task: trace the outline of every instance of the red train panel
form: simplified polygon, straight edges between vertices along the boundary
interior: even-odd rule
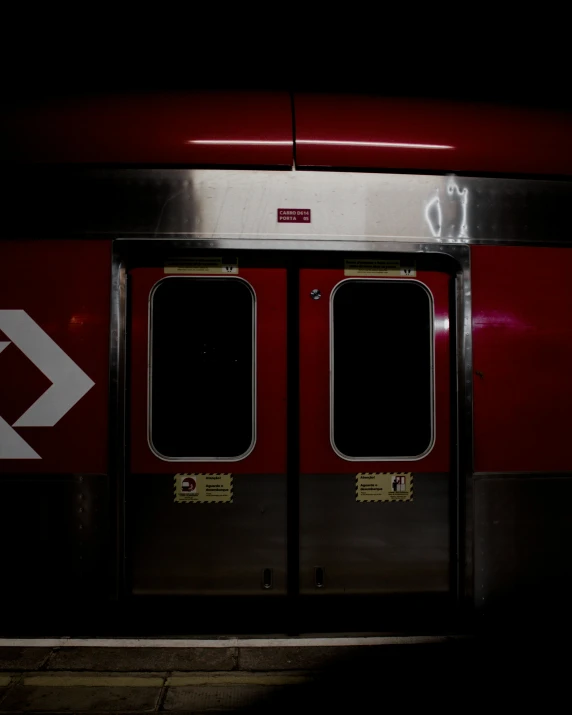
[[[3,154],[8,161],[71,163],[96,163],[196,165],[292,166],[294,145],[291,98],[287,92],[202,92],[198,93],[118,96],[61,100],[25,105],[6,112],[3,118]],[[566,113],[415,100],[399,100],[376,97],[296,94],[294,98],[296,139],[296,160],[299,167],[332,167],[412,170],[569,175],[572,149],[572,117]]]
[[[0,426],[2,432],[0,470],[7,472],[43,473],[98,473],[107,471],[110,284],[111,255],[109,242],[83,241],[21,241],[1,243],[2,261],[0,269]]]
[[[472,265],[474,375],[474,458],[476,471],[555,471],[571,469],[570,436],[572,432],[572,285],[570,281],[572,258],[569,249],[528,247],[502,247],[474,246],[471,251]]]
[[[131,471],[135,473],[175,473],[187,471],[203,472],[262,473],[284,473],[286,468],[286,269],[240,269],[240,278],[248,282],[256,296],[256,439],[253,450],[239,461],[197,461],[189,460],[165,461],[153,452],[148,442],[148,373],[149,305],[151,292],[154,286],[166,276],[161,268],[136,268],[131,273],[133,283],[132,302],[131,378],[132,382],[131,423],[132,450],[131,455]],[[228,400],[233,400],[233,384],[228,384]],[[221,404],[219,409],[224,410],[226,405]],[[184,330],[184,317],[180,326]],[[188,409],[194,409],[191,401]],[[181,280],[177,277],[166,280]],[[220,380],[228,379],[221,375]]]
[[[480,105],[388,99],[377,97],[297,94],[295,98],[296,126],[296,156],[298,167],[317,167],[378,168],[382,169],[541,174],[571,174],[570,157],[572,153],[572,116],[562,113]]]
[[[205,93],[116,96],[53,101],[10,111],[4,118],[2,154],[11,161],[70,163],[107,163],[193,165],[202,164],[291,166],[293,153],[293,134],[290,96],[285,92],[263,93]]]
[[[300,322],[301,361],[300,366],[300,456],[302,473],[346,473],[390,471],[445,472],[449,470],[450,458],[450,398],[448,296],[448,275],[433,271],[418,271],[417,279],[427,286],[433,295],[435,315],[434,337],[435,353],[435,443],[427,455],[419,460],[395,461],[346,461],[333,450],[330,440],[330,297],[335,286],[344,280],[344,269],[321,269],[317,270],[301,270],[300,276],[301,315]],[[320,287],[322,299],[308,302],[307,298],[316,286]],[[380,374],[379,381],[392,380],[392,376]],[[383,330],[381,322],[372,325],[372,330]],[[391,404],[383,404],[378,408],[391,411]],[[400,345],[392,345],[387,349],[400,350]],[[358,341],[354,348],[359,351],[360,346]]]

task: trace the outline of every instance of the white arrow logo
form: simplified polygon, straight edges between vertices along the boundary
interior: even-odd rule
[[[40,397],[12,426],[16,427],[53,427],[95,384],[24,310],[0,310],[0,329],[41,371],[53,383]],[[0,417],[0,459],[42,459],[5,420]],[[11,343],[2,341],[0,345],[0,353]]]

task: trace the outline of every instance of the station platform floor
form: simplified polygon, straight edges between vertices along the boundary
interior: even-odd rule
[[[372,710],[410,712],[423,710],[475,712],[486,707],[531,707],[535,701],[545,709],[560,702],[567,686],[567,661],[552,642],[531,637],[483,640],[459,636],[340,636],[329,637],[242,639],[237,638],[92,641],[66,638],[38,640],[0,639],[0,713],[35,712],[60,713],[138,713],[161,712],[194,713],[223,712],[280,713]]]

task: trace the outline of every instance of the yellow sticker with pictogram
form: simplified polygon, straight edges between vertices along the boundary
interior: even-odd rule
[[[179,473],[174,476],[174,485],[175,503],[233,503],[233,482],[231,473]]]
[[[166,262],[164,266],[164,273],[168,275],[194,274],[213,275],[239,275],[238,258],[230,259],[218,257],[206,257],[191,257],[183,259],[179,259]]]
[[[413,477],[411,472],[390,472],[388,473],[358,473],[356,476],[356,501],[361,502],[382,502],[413,501]]]
[[[370,276],[405,277],[416,277],[416,268],[414,262],[404,262],[398,259],[350,258],[352,259],[345,259],[344,266],[344,275],[348,277]]]

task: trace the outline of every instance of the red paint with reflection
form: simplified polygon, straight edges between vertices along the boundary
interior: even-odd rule
[[[474,370],[474,458],[476,471],[508,472],[513,471],[570,471],[572,467],[570,440],[572,432],[572,286],[570,279],[572,255],[569,249],[559,248],[474,246],[471,250]]]
[[[199,92],[187,93],[125,95],[29,102],[5,111],[2,120],[2,155],[9,161],[20,162],[262,166],[291,166],[293,161],[293,135],[291,98],[287,92]],[[296,94],[294,98],[296,131],[296,159],[299,167],[332,167],[372,169],[570,175],[572,171],[572,118],[568,113],[507,107],[361,96]]]
[[[107,241],[6,241],[1,244],[0,287],[0,310],[24,310],[96,384],[52,427],[20,427],[15,430],[42,459],[0,459],[0,471],[23,473],[103,473],[107,471],[108,439],[109,339],[111,248]],[[51,382],[17,346],[11,343],[0,354],[0,416],[11,425],[50,387]],[[8,339],[0,331],[0,342]]]
[[[240,268],[240,277],[250,283],[256,295],[257,365],[257,437],[254,449],[247,457],[239,461],[184,461],[163,461],[151,451],[147,440],[148,352],[148,313],[150,292],[154,285],[166,276],[161,268],[136,268],[131,271],[132,286],[131,353],[131,439],[131,471],[135,473],[228,472],[235,474],[255,473],[282,474],[286,471],[286,270],[281,268]]]
[[[203,93],[111,96],[29,103],[5,112],[2,121],[1,150],[5,160],[28,162],[201,165],[292,166],[293,141],[291,102],[288,92]],[[204,140],[215,143],[196,143]]]
[[[296,135],[296,159],[298,167],[334,167],[397,170],[445,171],[532,174],[572,174],[572,115],[561,112],[445,102],[396,99],[361,96],[295,94]],[[379,142],[405,144],[410,146],[378,146]],[[428,145],[425,149],[414,145]]]
[[[330,296],[334,287],[345,278],[343,269],[305,269],[300,272],[300,467],[302,474],[376,472],[398,471],[425,472],[445,472],[449,470],[450,458],[450,371],[448,312],[448,275],[439,272],[417,271],[417,279],[429,287],[434,299],[436,324],[435,335],[435,407],[436,415],[434,447],[427,456],[417,461],[347,461],[336,455],[330,443],[330,391],[329,374],[330,342]],[[323,295],[321,300],[307,300],[311,292],[317,286]],[[379,408],[391,409],[386,405]]]

